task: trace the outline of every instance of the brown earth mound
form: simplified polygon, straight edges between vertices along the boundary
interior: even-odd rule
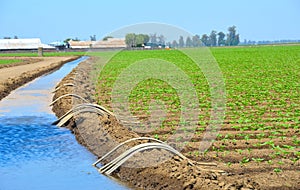
[[[0,67],[0,100],[9,94],[13,90],[38,77],[44,74],[57,69],[67,62],[74,60],[78,58],[76,55],[72,57],[58,57],[36,58],[16,58],[24,61],[22,62],[8,65]],[[7,59],[9,58],[4,58]]]
[[[20,62],[18,62],[10,64],[4,64],[0,65],[0,69],[3,68],[13,67],[23,65],[35,63],[44,60],[40,58],[36,58],[22,57],[0,57],[1,60],[20,60]]]
[[[253,180],[251,174],[239,173],[238,174],[226,172],[218,171],[219,167],[205,166],[201,162],[191,161],[193,165],[187,160],[181,160],[178,156],[174,156],[163,150],[147,150],[142,153],[138,153],[117,169],[112,175],[117,178],[136,189],[210,189],[262,189],[258,182]],[[121,125],[115,117],[111,116],[101,116],[91,113],[84,113],[74,117],[66,125],[75,135],[78,141],[89,149],[93,153],[100,158],[120,143],[135,137],[139,137],[138,134]],[[52,100],[54,100],[62,95],[70,93],[79,95],[91,102],[95,102],[95,87],[89,82],[91,77],[89,74],[93,68],[90,60],[82,63],[60,82],[57,86],[63,86],[55,94]],[[59,100],[53,105],[53,110],[59,118],[74,106],[83,101],[69,96]],[[117,155],[104,160],[102,164],[106,164]],[[138,143],[130,143],[123,151],[137,144]],[[62,85],[70,82],[75,86],[64,86]]]

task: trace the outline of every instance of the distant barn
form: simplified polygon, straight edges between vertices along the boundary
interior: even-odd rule
[[[88,48],[95,49],[107,49],[122,48],[126,48],[126,46],[125,39],[115,38],[108,38],[107,40],[97,41],[72,41],[74,40],[69,41],[70,47],[70,48],[75,49],[90,49]]]
[[[42,47],[44,49],[54,49],[54,47],[44,44],[42,44],[41,40],[38,38],[32,38],[30,39],[0,39],[0,49],[1,51],[10,50],[36,50],[40,47]]]

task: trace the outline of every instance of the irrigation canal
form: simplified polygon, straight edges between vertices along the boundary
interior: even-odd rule
[[[22,190],[26,189],[35,190],[63,190],[67,189],[76,190],[101,190],[110,189],[123,190],[128,189],[117,182],[103,175],[99,174],[91,164],[96,161],[96,157],[89,152],[82,146],[78,144],[75,138],[68,129],[52,126],[51,124],[56,118],[48,105],[51,101],[52,97],[51,92],[57,83],[75,67],[82,61],[88,58],[86,56],[79,59],[68,63],[56,71],[38,78],[14,91],[0,102],[0,190]]]

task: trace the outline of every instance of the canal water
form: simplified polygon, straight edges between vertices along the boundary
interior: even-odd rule
[[[87,59],[85,56],[80,59],[67,63],[58,70],[47,75],[45,75],[12,92],[9,96],[0,101],[0,190],[64,190],[68,189],[73,190],[124,190],[128,188],[109,178],[98,173],[96,169],[90,165],[97,159],[93,155],[82,146],[78,144],[74,136],[68,129],[52,126],[51,124],[56,118],[50,107],[48,106],[52,98],[51,92],[59,81],[83,60]]]

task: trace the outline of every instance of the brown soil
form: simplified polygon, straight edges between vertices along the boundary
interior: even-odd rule
[[[23,65],[35,63],[43,60],[43,59],[35,57],[0,57],[0,60],[20,60],[20,62],[18,62],[10,64],[2,64],[0,65],[0,69],[3,68],[13,67]]]
[[[44,74],[59,68],[65,63],[74,60],[78,58],[76,55],[71,57],[52,57],[34,58],[29,57],[25,58],[26,57],[10,58],[3,57],[0,59],[19,59],[23,62],[11,64],[0,67],[0,100],[9,94],[13,90],[34,79]]]
[[[190,142],[181,152],[191,159],[195,166],[190,165],[187,160],[181,160],[176,156],[171,156],[166,151],[158,150],[146,151],[135,156],[129,160],[112,174],[122,181],[137,189],[245,189],[299,189],[300,185],[299,170],[300,165],[299,161],[293,161],[281,154],[279,155],[273,154],[276,150],[271,150],[268,146],[256,147],[254,144],[266,142],[268,139],[265,137],[259,140],[253,137],[248,140],[236,139],[236,143],[232,138],[225,142],[226,147],[223,152],[219,150],[223,142],[220,138],[215,143],[216,150],[211,150],[204,154],[200,154],[196,151],[198,146],[198,142]],[[111,116],[101,116],[89,113],[85,113],[77,116],[70,121],[66,127],[73,131],[78,141],[85,146],[93,153],[99,157],[101,157],[118,144],[131,138],[140,136],[143,134],[138,134],[120,124],[117,119]],[[91,102],[95,102],[95,89],[90,82],[88,73],[93,69],[89,61],[82,63],[67,76],[62,81],[59,85],[66,83],[73,83],[77,87],[65,87],[58,90],[53,99],[55,99],[63,94],[72,93],[78,94]],[[81,102],[76,99],[68,97],[60,100],[54,105],[53,109],[57,116],[61,116],[75,105]],[[287,138],[282,140],[278,139],[273,139],[274,143],[291,144],[292,138],[287,134]],[[218,163],[218,167],[210,167],[199,164],[205,161]],[[228,131],[222,129],[222,135],[230,134],[233,130],[229,126]],[[256,161],[251,158],[260,158],[264,161]],[[113,158],[107,158],[102,164],[106,163]],[[164,130],[157,134],[164,136],[165,130]],[[223,170],[227,173],[222,173],[212,170]],[[298,134],[299,131],[292,130],[293,134]],[[167,160],[162,160],[162,158],[170,156]],[[278,168],[283,170],[280,172],[276,172]],[[105,96],[103,93],[96,96]],[[153,136],[146,133],[144,136]],[[251,130],[246,133],[251,135]],[[133,143],[127,146],[131,146],[136,145]],[[273,162],[267,162],[271,158]],[[239,151],[240,147],[244,151]],[[256,135],[257,131],[252,133]],[[149,166],[150,163],[154,164]]]

